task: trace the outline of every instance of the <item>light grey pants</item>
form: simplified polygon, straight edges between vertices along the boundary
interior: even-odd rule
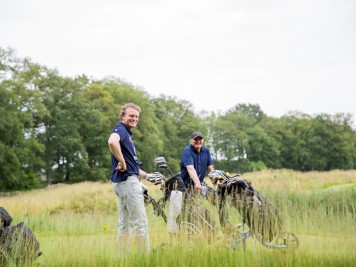
[[[129,176],[126,181],[118,183],[112,183],[115,192],[117,196],[118,210],[119,215],[118,218],[118,231],[119,253],[125,254],[129,252],[132,232],[132,228],[135,230],[135,237],[139,251],[150,252],[150,243],[148,233],[148,222],[144,202],[144,198],[141,184],[136,176]]]

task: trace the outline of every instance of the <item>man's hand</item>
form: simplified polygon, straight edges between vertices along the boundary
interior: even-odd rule
[[[200,193],[202,190],[202,186],[200,182],[200,181],[196,183],[195,184],[195,189],[197,194],[201,194]]]
[[[119,162],[116,168],[116,170],[117,170],[121,172],[122,172],[126,171],[127,167],[126,168],[126,163],[123,163]]]
[[[164,181],[164,176],[159,172],[155,172],[150,174],[148,172],[145,178],[147,180],[156,185],[162,183],[163,179]]]

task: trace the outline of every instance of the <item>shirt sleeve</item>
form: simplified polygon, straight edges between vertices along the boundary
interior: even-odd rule
[[[209,149],[208,152],[208,162],[207,166],[213,165],[213,160],[211,156]]]
[[[126,137],[127,139],[127,135],[122,126],[121,128],[119,124],[113,131],[113,133],[115,133],[119,135],[120,137],[120,142],[122,142]]]
[[[188,149],[185,149],[183,152],[182,156],[182,160],[184,167],[188,166],[189,165],[194,165],[194,161],[192,156]]]

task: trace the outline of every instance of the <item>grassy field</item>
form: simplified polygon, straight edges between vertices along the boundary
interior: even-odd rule
[[[246,249],[230,249],[221,230],[212,242],[208,242],[204,239],[197,239],[193,241],[181,240],[170,241],[167,232],[167,227],[162,218],[155,216],[151,205],[147,207],[150,226],[150,237],[152,250],[149,255],[137,255],[134,250],[129,257],[122,259],[117,256],[117,214],[116,199],[110,183],[85,183],[55,186],[50,188],[0,197],[0,206],[5,208],[13,218],[13,225],[23,221],[31,227],[40,243],[43,254],[33,265],[38,266],[205,266],[356,266],[356,171],[340,171],[303,173],[286,170],[269,170],[260,172],[244,174],[243,178],[251,181],[254,187],[276,205],[282,217],[285,229],[296,234],[300,243],[298,249],[289,251],[269,249],[254,239],[248,238]],[[145,183],[149,188],[149,194],[158,200],[162,195],[160,187]],[[237,223],[241,222],[240,216],[235,210],[230,209],[230,219]],[[217,211],[211,206],[211,215],[218,221]],[[209,208],[206,201],[201,204]]]

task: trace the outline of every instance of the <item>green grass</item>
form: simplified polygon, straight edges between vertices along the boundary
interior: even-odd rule
[[[277,170],[246,174],[242,177],[251,181],[256,189],[271,200],[277,208],[283,220],[285,230],[293,232],[298,236],[300,244],[297,250],[283,251],[266,248],[254,239],[248,238],[246,249],[230,249],[221,228],[215,239],[210,243],[205,239],[186,240],[173,240],[169,238],[166,225],[162,218],[156,216],[151,206],[146,207],[150,226],[149,230],[152,250],[149,255],[137,254],[134,248],[127,258],[119,258],[117,250],[117,211],[115,195],[109,183],[84,183],[59,186],[48,189],[38,190],[0,198],[0,206],[4,207],[13,217],[13,225],[23,221],[31,227],[40,243],[43,255],[35,262],[35,266],[201,266],[347,266],[356,266],[356,171],[338,171],[319,173],[302,173],[285,170]],[[241,223],[241,217],[234,208],[229,207],[230,220],[235,223]],[[162,194],[159,186],[148,185],[150,194],[157,200]],[[206,201],[201,204],[209,209],[218,223],[218,214],[216,208],[210,206]]]

